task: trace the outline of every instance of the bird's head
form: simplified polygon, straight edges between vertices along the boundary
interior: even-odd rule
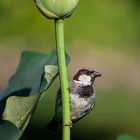
[[[73,78],[73,80],[78,82],[84,85],[92,85],[94,82],[95,78],[101,76],[101,73],[94,71],[96,70],[88,69],[80,69],[75,75]]]

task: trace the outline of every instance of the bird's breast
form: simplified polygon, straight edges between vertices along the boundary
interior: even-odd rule
[[[89,98],[82,98],[77,94],[72,94],[71,92],[70,97],[71,112],[71,119],[73,120],[79,118],[80,118],[86,114],[87,112],[87,111],[91,110],[94,105],[95,101],[95,94],[94,94]]]

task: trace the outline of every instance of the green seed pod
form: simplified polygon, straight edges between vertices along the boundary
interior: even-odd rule
[[[80,0],[35,0],[36,5],[43,15],[45,15],[47,18],[52,19],[56,19],[69,17],[72,13],[79,1]]]

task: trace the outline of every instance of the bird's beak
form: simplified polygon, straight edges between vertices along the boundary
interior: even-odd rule
[[[98,72],[94,71],[96,72],[93,73],[94,77],[98,77],[102,76],[102,74]]]

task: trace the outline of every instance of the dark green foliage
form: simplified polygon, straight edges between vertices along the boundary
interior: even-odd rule
[[[47,90],[58,74],[57,63],[57,58],[56,51],[54,51],[48,56],[45,54],[34,52],[26,51],[22,53],[20,62],[15,75],[11,78],[7,86],[0,94],[0,117],[1,121],[0,130],[0,139],[5,140],[14,140],[18,139],[25,129],[37,105],[43,92]],[[68,62],[70,58],[66,55],[67,61]]]
[[[16,126],[10,122],[8,121],[4,121],[0,126],[0,139],[3,140],[16,140],[20,137],[20,133]]]
[[[138,139],[132,136],[128,135],[121,135],[117,137],[117,140],[138,140]]]

